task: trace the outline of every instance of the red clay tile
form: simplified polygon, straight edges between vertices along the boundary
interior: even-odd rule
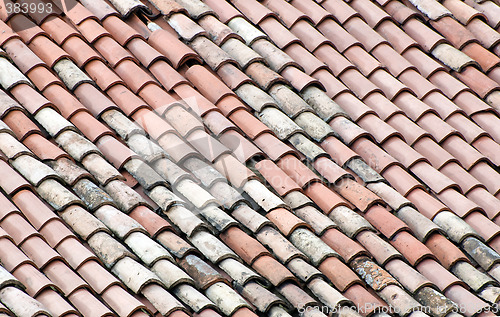
[[[93,296],[88,290],[84,289],[80,289],[68,296],[69,301],[75,306],[82,315],[92,314],[96,314],[100,316],[113,316],[113,313],[102,303]]]
[[[283,77],[266,66],[262,63],[258,62],[254,62],[247,67],[245,73],[251,78],[263,89],[267,90],[271,88],[275,84],[280,83],[285,84],[289,84]]]
[[[479,212],[472,212],[463,219],[487,241],[489,241],[497,237],[500,233],[500,227],[496,224],[490,220],[483,214]]]
[[[406,195],[406,196],[418,209],[423,215],[432,220],[439,212],[448,210],[450,209],[438,200],[433,197],[421,188],[417,188]]]
[[[2,238],[0,241],[0,259],[2,259],[2,266],[11,272],[23,264],[30,263],[35,266],[32,260],[27,257],[10,239],[6,238]]]
[[[310,21],[308,22],[313,22],[308,15],[304,14],[298,9],[291,5],[286,2],[277,0],[266,0],[262,3],[275,12],[276,12],[287,27],[290,28],[296,23],[301,20]]]
[[[384,173],[390,167],[395,165],[404,166],[396,160],[391,156],[385,152],[373,142],[365,138],[360,138],[353,143],[351,147],[357,154],[361,155],[366,163],[376,171],[380,173]],[[393,173],[397,173],[395,170]]]
[[[418,68],[419,72],[426,78],[437,72],[441,70],[446,71],[443,65],[438,62],[427,55],[420,49],[416,47],[411,47],[403,52],[402,56]]]
[[[63,262],[59,261],[51,261],[43,270],[46,275],[60,287],[64,294],[68,295],[80,288],[85,288],[87,285],[79,276],[66,266]]]
[[[490,305],[480,299],[472,293],[465,288],[459,285],[454,285],[444,291],[444,295],[453,301],[457,303],[462,303],[462,310],[465,315],[471,316],[478,313],[482,310],[486,309]]]
[[[373,292],[371,292],[367,289],[361,284],[355,284],[351,286],[342,293],[349,299],[354,302],[360,314],[365,317],[372,315],[375,311],[386,309],[385,307],[388,306]]]
[[[452,210],[456,214],[461,217],[465,217],[474,211],[478,211],[483,212],[481,208],[476,204],[469,200],[465,197],[456,191],[452,189],[448,189],[436,195],[438,198]]]
[[[481,67],[485,72],[489,72],[492,68],[500,65],[500,58],[487,50],[479,44],[475,43],[471,43],[464,47],[461,51],[473,59],[478,62]]]
[[[451,11],[454,17],[463,24],[466,25],[472,20],[476,18],[483,19],[481,20],[486,20],[485,15],[474,9],[466,4],[465,2],[452,0],[448,0],[443,2],[444,6]]]
[[[12,196],[17,192],[23,189],[31,189],[31,185],[21,176],[17,173],[4,161],[0,161],[0,185],[7,194]]]
[[[382,90],[376,86],[356,70],[348,70],[340,75],[340,79],[351,89],[355,92],[359,99],[363,99],[370,94],[378,92],[383,94]]]
[[[327,44],[332,45],[332,42],[322,34],[320,33],[312,26],[306,21],[300,20],[289,29],[293,32],[292,33],[302,40],[306,48],[311,52],[315,50],[323,44]],[[318,27],[322,32],[327,26],[328,22],[334,20],[326,20]],[[328,36],[328,34],[325,35]]]
[[[394,260],[403,260],[403,256],[393,247],[372,231],[362,231],[356,236],[356,240],[358,240],[370,253],[377,262],[377,263],[381,265],[385,265]]]
[[[363,17],[371,28],[375,29],[383,22],[392,18],[389,15],[379,7],[373,3],[369,1],[363,0],[355,1],[350,5],[357,11],[360,12]]]
[[[446,40],[442,36],[437,33],[433,31],[424,24],[417,19],[413,18],[405,21],[403,27],[404,31],[411,37],[416,40],[423,49],[428,52],[432,51],[436,46],[442,43],[446,43]],[[391,2],[396,2],[395,0]]]
[[[471,200],[480,206],[485,212],[489,219],[493,219],[498,216],[498,214],[500,211],[500,202],[490,193],[486,189],[482,187],[477,186],[477,187],[473,189],[467,194],[467,198]]]
[[[135,313],[142,312],[144,315],[149,316],[146,312],[146,306],[129,293],[122,287],[117,285],[114,285],[104,291],[101,296],[104,300],[118,315],[123,316],[135,316]]]
[[[312,54],[305,49],[304,47],[296,43],[294,43],[288,46],[284,50],[287,54],[295,60],[301,61],[301,65],[305,68],[306,73],[311,75],[317,71],[321,69],[327,69],[327,66]]]
[[[400,232],[392,239],[391,243],[398,251],[402,253],[407,260],[413,265],[417,265],[425,259],[432,259],[435,257],[432,253],[428,248],[409,233],[407,232]]]
[[[2,22],[7,21],[15,14],[13,10],[11,11],[7,11],[6,6],[9,5],[13,5],[13,2],[9,0],[8,0],[4,2],[4,6],[0,9],[0,20],[1,18]]]
[[[234,95],[235,94],[214,75],[208,70],[202,66],[195,65],[189,68],[189,69],[185,74],[187,79],[191,81],[200,92],[213,103],[217,103],[223,98],[230,95]]]
[[[354,17],[360,17],[359,13],[357,12],[347,4],[337,0],[326,0],[321,2],[321,5],[327,10],[333,14],[338,21],[342,24],[343,24],[350,19]]]
[[[80,101],[95,117],[99,117],[103,113],[111,109],[118,109],[118,107],[114,104],[105,96],[100,92],[92,85],[87,83],[83,83],[75,89],[74,94],[78,97]]]
[[[277,17],[277,15],[273,12],[261,4],[250,0],[238,0],[233,3],[235,7],[243,13],[249,20],[255,24],[259,24],[262,20],[268,17]]]
[[[157,30],[152,33],[148,39],[149,44],[160,52],[165,55],[175,68],[177,68],[189,61],[196,61],[200,62],[201,60],[197,53],[196,53],[190,48],[181,42],[178,38],[167,31],[163,30]],[[171,47],[175,44],[175,48]],[[167,46],[167,42],[169,45]]]
[[[357,153],[352,150],[336,138],[334,137],[328,137],[321,142],[321,147],[331,156],[332,160],[340,166],[342,166],[353,158],[360,157]]]
[[[106,60],[113,67],[117,65],[121,62],[125,60],[135,60],[133,56],[109,36],[101,35],[101,37],[98,37],[93,45],[98,51]]]
[[[138,38],[142,38],[142,36],[136,31],[126,23],[116,16],[110,16],[101,22],[102,24],[107,31],[112,35],[115,40],[119,42],[123,46],[127,46],[129,42],[133,39]]]
[[[430,21],[431,26],[432,26],[439,32],[446,37],[446,39],[452,43],[457,48],[461,49],[468,44],[477,41],[472,33],[469,31],[457,21],[451,17],[444,17],[436,21]]]
[[[60,316],[64,315],[65,316],[71,316],[73,317],[78,316],[79,312],[72,306],[57,292],[51,289],[48,289],[41,292],[35,299],[42,303],[52,314]]]
[[[343,25],[346,29],[352,35],[361,42],[368,52],[372,51],[375,47],[383,43],[389,43],[360,18],[354,17],[345,22]]]
[[[417,47],[417,43],[403,31],[391,21],[384,20],[383,22],[379,24],[376,28],[377,32],[390,42],[393,47],[401,54],[407,51],[413,47]],[[375,52],[385,45],[381,45],[372,51],[375,55],[379,55]]]
[[[267,132],[268,131],[264,131],[256,137],[254,141],[257,146],[264,151],[264,152],[271,160],[276,161],[288,155],[299,157],[297,153],[294,149],[282,142],[276,137],[272,134]],[[244,128],[243,130],[245,133],[246,131]]]
[[[332,228],[326,231],[321,237],[322,241],[323,241],[334,250],[339,253],[346,263],[348,263],[356,257],[361,256],[366,256],[369,254],[364,247],[357,242],[349,238],[345,235],[336,229]],[[325,265],[321,264],[319,268],[323,271],[325,269],[329,270],[329,265]],[[323,270],[321,267],[323,265]],[[323,261],[326,262],[327,260]],[[346,287],[347,285],[343,286]]]
[[[63,258],[52,249],[48,245],[44,240],[37,236],[32,236],[24,241],[20,246],[21,250],[33,260],[39,268],[44,269],[45,266],[51,262],[57,260],[63,260]]]
[[[134,208],[129,215],[131,217],[140,223],[147,230],[150,235],[154,237],[166,230],[173,230],[170,224],[165,220],[145,206],[139,206]]]
[[[0,21],[0,31],[1,29],[0,43],[2,46],[8,41],[11,39],[20,39],[20,36],[16,33],[18,32],[13,32],[13,30],[6,24],[2,21],[1,23]]]
[[[16,64],[22,72],[26,74],[31,70],[38,66],[44,66],[44,62],[27,47],[22,41],[18,40],[11,40],[6,43],[3,47],[9,56],[14,60]]]
[[[383,148],[390,154],[408,168],[412,168],[416,164],[422,162],[428,162],[427,159],[407,145],[404,141],[396,137],[392,137],[383,144]]]
[[[228,87],[232,89],[237,89],[242,85],[246,83],[252,83],[252,81],[245,73],[240,70],[234,65],[229,63],[223,65],[217,70],[217,74]]]
[[[110,136],[103,136],[95,143],[99,149],[103,154],[108,161],[117,169],[121,169],[123,166],[125,164],[135,156],[135,153],[131,150],[124,144],[114,137]]]
[[[416,265],[417,270],[437,286],[440,290],[444,291],[453,285],[465,284],[434,260],[430,259],[427,259]]]
[[[335,186],[335,190],[361,211],[366,211],[372,206],[376,204],[385,204],[385,202],[373,193],[363,186],[356,182],[350,179],[345,179]]]
[[[277,192],[280,196],[284,196],[290,192],[296,190],[301,190],[301,188],[284,172],[276,165],[272,161],[268,160],[263,160],[258,163],[255,166],[257,169]]]
[[[387,141],[388,142],[395,139],[404,140],[404,138],[402,134],[376,116],[377,115],[367,114],[360,119],[357,123],[363,128],[370,132],[380,144],[381,144]]]
[[[163,119],[154,112],[148,109],[139,109],[133,113],[132,117],[136,123],[144,129],[154,139],[160,138],[163,134],[168,133],[174,133],[175,131],[173,127]]]
[[[432,163],[433,167],[439,170],[445,165],[454,162],[459,164],[458,160],[451,155],[438,145],[435,141],[428,137],[421,137],[413,146],[416,150]]]
[[[497,178],[492,178],[491,176],[494,171],[486,162],[480,162],[470,169],[470,173],[489,189],[489,191],[495,195],[500,191],[500,180]]]
[[[44,91],[44,89],[53,84],[63,86],[63,84],[59,78],[58,78],[44,66],[39,66],[30,70],[30,72],[26,74],[29,78],[35,85],[39,91]]]
[[[440,193],[447,189],[455,189],[461,191],[458,185],[450,179],[439,172],[429,164],[425,162],[419,162],[410,168],[413,173],[427,185],[435,192],[439,194]]]
[[[49,39],[42,35],[43,36],[38,36],[33,39],[28,46],[31,50],[45,62],[49,67],[53,67],[57,62],[64,58],[72,59],[70,56]]]
[[[238,16],[242,16],[240,12],[239,12],[229,4],[224,1],[220,0],[207,0],[206,2],[209,7],[216,11],[219,17],[219,18],[222,23],[226,23],[233,18]]]
[[[264,155],[262,151],[255,145],[250,141],[235,130],[228,130],[222,134],[219,138],[220,142],[232,151],[233,155],[242,162],[247,162],[252,159],[260,157]]]
[[[361,284],[361,281],[358,276],[336,257],[329,257],[322,262],[318,267],[323,274],[342,292],[355,284]]]
[[[465,91],[471,91],[470,88],[465,85],[444,71],[438,71],[433,74],[429,76],[429,80],[434,84],[440,88],[441,90],[448,98],[453,99],[459,94]]]
[[[284,49],[293,44],[297,44],[302,45],[302,42],[292,33],[284,26],[274,17],[268,17],[261,21],[259,25],[262,29],[273,41],[279,48]]]
[[[303,188],[309,185],[314,182],[319,182],[321,181],[317,175],[311,170],[294,156],[290,155],[286,155],[280,159],[276,164],[289,175],[297,184]]]
[[[434,139],[430,133],[424,130],[417,125],[407,117],[401,113],[397,113],[385,121],[397,130],[402,132],[407,144],[414,146],[421,140],[428,139],[428,140],[421,142],[424,143],[429,144],[429,142],[435,142]]]
[[[405,71],[411,69],[416,70],[418,69],[404,58],[390,46],[386,44],[382,44],[373,49],[372,53],[382,64],[382,66],[386,67],[391,73],[396,78]]]
[[[35,297],[45,290],[51,288],[53,288],[59,291],[61,290],[42,273],[36,269],[33,265],[29,264],[23,264],[16,268],[12,273],[26,288],[26,290],[30,296]]]
[[[325,89],[319,80],[311,77],[303,72],[297,68],[293,66],[289,66],[282,70],[281,74],[297,91],[301,92],[308,87],[315,86],[325,91]]]
[[[194,113],[200,117],[202,117],[209,112],[214,110],[218,110],[217,107],[192,87],[188,85],[181,85],[174,87],[174,90],[179,96],[190,108]]]
[[[326,94],[331,98],[334,98],[341,94],[346,92],[351,93],[349,89],[340,81],[333,76],[330,72],[325,69],[320,69],[313,74],[313,77],[318,79],[322,83],[326,90]]]
[[[342,206],[350,207],[349,203],[348,203],[341,197],[336,193],[318,181],[313,183],[309,184],[305,190],[305,194],[315,202],[318,206],[324,213],[329,214],[333,209],[337,207]]]
[[[423,189],[423,186],[406,172],[401,166],[393,165],[388,168],[382,172],[383,177],[387,179],[393,187],[395,187],[403,196],[407,196],[412,190],[419,188]]]
[[[75,236],[66,226],[63,222],[58,219],[54,218],[46,222],[40,230],[40,232],[47,241],[51,247],[55,248],[59,246],[62,241],[70,237],[75,238]]]
[[[379,61],[378,61],[365,51],[362,47],[358,46],[352,46],[346,50],[344,54],[350,61],[356,65],[359,70],[366,76],[370,76],[374,71],[382,68],[382,66]]]
[[[484,74],[475,68],[473,67],[466,67],[463,71],[459,73],[454,73],[458,78],[468,86],[482,98],[484,98],[490,93],[498,88],[498,84],[489,78]]]
[[[408,69],[400,75],[398,79],[403,83],[411,87],[411,91],[419,98],[424,98],[433,92],[439,92],[439,89],[430,82],[423,77],[416,71],[413,69]],[[399,95],[395,95],[396,98]]]
[[[39,134],[31,134],[22,142],[41,160],[56,160],[62,157],[70,158],[68,154],[62,150],[53,143],[48,140],[44,137]]]
[[[128,60],[125,60],[116,66],[115,69],[116,72],[135,93],[137,93],[143,88],[147,85],[152,83],[156,83],[152,77],[150,76],[141,68],[133,62]]]
[[[245,126],[245,134],[253,139],[260,133],[264,130],[271,131],[265,125],[254,117],[249,113],[248,114],[249,107],[244,104],[237,98],[233,96],[227,96],[219,101],[217,104],[217,108],[220,109],[223,114],[234,122],[242,130],[246,122],[246,118],[250,118],[256,123],[251,125]],[[255,133],[251,133],[249,129],[255,126],[259,127]],[[246,110],[241,112],[235,113],[240,110]]]
[[[81,38],[77,37],[72,37],[67,39],[61,47],[72,56],[76,60],[78,67],[84,67],[88,63],[93,60],[102,60],[101,56],[85,43]]]
[[[251,265],[253,263],[259,258],[265,255],[270,255],[266,248],[261,245],[258,241],[249,236],[240,229],[235,227],[232,227],[220,235],[221,240],[224,242],[240,256],[246,263]]]
[[[258,273],[265,277],[268,280],[275,286],[281,285],[288,281],[295,281],[295,277],[286,267],[281,264],[276,260],[270,256],[265,255],[260,257],[252,264],[252,268]]]
[[[408,226],[398,218],[389,212],[384,208],[380,206],[376,205],[368,209],[368,210],[364,216],[371,224],[385,236],[390,239],[396,234],[403,231],[409,231]]]
[[[82,35],[78,33],[75,29],[69,26],[64,20],[59,17],[50,17],[43,22],[40,26],[45,31],[60,45],[64,43],[69,37],[75,36],[82,37]]]
[[[497,124],[500,120],[495,114],[488,111],[489,112],[475,112],[472,116],[471,114],[471,119],[478,124],[478,125],[489,133],[495,141],[500,140],[500,130]],[[475,110],[480,110],[476,108]],[[455,102],[458,104],[458,101]]]
[[[450,269],[454,264],[460,261],[464,261],[468,262],[467,258],[457,246],[456,246],[445,237],[439,233],[433,233],[428,239],[425,244],[432,252],[446,269]]]
[[[57,108],[60,111],[61,115],[67,119],[70,119],[74,114],[83,110],[87,111],[85,107],[70,93],[66,89],[59,85],[50,85],[45,89],[43,93],[45,97],[49,99]]]
[[[310,229],[310,226],[286,209],[282,208],[277,208],[266,214],[266,217],[273,222],[280,231],[280,232],[286,236],[288,236],[298,228],[305,228]]]
[[[442,143],[442,147],[456,157],[467,170],[471,169],[475,165],[482,161],[487,160],[484,156],[462,139],[457,136],[451,136]]]
[[[115,277],[104,268],[96,261],[87,261],[76,270],[85,280],[92,288],[96,293],[100,294],[107,289],[112,286],[120,283]]]
[[[71,20],[75,25],[79,25],[83,22],[88,19],[92,19],[96,21],[99,20],[93,14],[82,5],[79,3],[75,3],[69,10],[65,10],[65,12],[64,12]]]
[[[456,182],[460,187],[463,193],[468,194],[472,190],[479,187],[484,188],[484,185],[482,184],[457,163],[455,162],[451,162],[440,168],[440,172]]]
[[[22,14],[16,14],[9,20],[9,24],[12,29],[18,33],[26,44],[29,44],[35,37],[40,36],[48,36],[45,32],[28,18]]]
[[[14,110],[7,113],[2,119],[9,127],[14,133],[19,140],[22,141],[28,136],[34,134],[34,133],[41,134],[41,132],[37,126],[28,118],[26,114],[21,111]]]
[[[84,134],[86,138],[93,142],[97,141],[98,139],[105,135],[111,135],[113,134],[110,129],[105,126],[86,111],[80,111],[70,118],[71,122]]]
[[[338,52],[330,45],[326,44],[327,45],[322,45],[314,51],[314,55],[320,60],[326,64],[327,64],[332,73],[336,76],[340,75],[346,71],[356,67],[346,58]],[[328,77],[323,75],[320,77]],[[322,71],[323,74],[327,71]],[[352,45],[346,48],[346,49],[352,46]],[[337,90],[343,90],[342,88]]]
[[[85,65],[85,70],[89,75],[97,84],[103,91],[107,90],[111,87],[117,84],[124,84],[123,80],[120,78],[112,71],[100,60],[94,60],[89,62],[89,63]]]
[[[347,171],[343,170],[343,169],[328,158],[324,157],[320,157],[314,161],[313,165],[316,170],[331,184],[335,184],[343,180],[342,179],[350,177]]]
[[[372,136],[368,132],[344,117],[342,116],[338,116],[329,122],[329,124],[333,129],[333,130],[339,134],[343,140],[348,146],[352,146],[353,143],[360,139],[364,138],[372,140]]]
[[[140,98],[125,87],[120,85],[111,88],[107,92],[126,114],[132,115],[137,111],[142,109],[151,110],[150,106],[160,115],[162,115],[169,109],[174,106],[179,105],[185,106],[179,99],[179,97],[174,93],[169,93],[164,89],[156,84],[148,84],[139,93]]]
[[[444,144],[447,142],[456,142],[454,141],[448,141],[451,140],[459,139],[460,133],[450,125],[443,121],[436,115],[433,113],[427,113],[418,119],[417,123],[425,130],[429,131],[438,142]]]
[[[20,84],[11,89],[10,92],[24,108],[33,114],[46,107],[54,106],[45,98],[34,89],[30,86],[25,84]]]

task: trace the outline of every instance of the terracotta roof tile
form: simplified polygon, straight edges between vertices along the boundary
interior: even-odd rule
[[[50,281],[27,289],[54,314],[101,312],[135,316],[145,313],[186,315],[179,300],[199,314],[254,315],[254,311],[284,313],[275,294],[281,293],[293,306],[355,304],[365,316],[387,303],[405,311],[438,301],[451,309],[451,300],[468,305],[471,312],[483,304],[470,296],[493,300],[491,279],[480,283],[485,275],[465,262],[474,258],[496,280],[499,244],[497,224],[499,186],[493,165],[497,164],[498,119],[492,111],[497,107],[496,60],[486,50],[497,51],[493,2],[445,2],[459,22],[441,5],[379,0],[377,5],[359,0],[348,3],[335,0],[302,2],[240,0],[236,1],[121,3],[92,0],[76,4],[64,20],[61,13],[10,16],[10,23],[21,37],[2,22],[2,75],[0,81],[4,87],[2,169],[4,191],[21,208],[22,216],[6,200],[2,222],[0,255],[7,269],[33,268],[31,275],[41,275],[10,239],[14,239],[39,265],[76,276],[64,261],[88,283],[63,281],[51,273],[62,294],[49,290]],[[170,258],[169,252],[182,262],[205,255],[215,266],[196,261],[196,272],[211,271],[216,279],[198,285]],[[250,241],[262,251],[239,263],[240,245],[230,234]],[[370,270],[363,278],[388,284],[364,284],[339,258],[359,272],[360,265]],[[141,294],[133,297],[108,270],[114,263],[119,279]],[[279,289],[249,288],[253,280]],[[447,44],[447,40],[463,49],[475,62]],[[387,269],[411,294],[412,298],[383,270]],[[139,256],[157,275],[133,261]],[[145,278],[127,280],[128,274],[143,273]],[[21,72],[26,74],[39,90],[32,89]],[[305,292],[295,285],[296,277],[304,282]],[[226,277],[236,281],[234,287],[221,282]],[[416,264],[422,276],[401,260]],[[147,283],[161,280],[171,293],[161,286]],[[253,86],[252,78],[272,96]],[[132,225],[122,212],[129,213],[135,220]],[[362,256],[373,256],[384,268]],[[453,64],[449,57],[461,57],[462,62]],[[34,189],[16,171],[38,186]],[[331,291],[330,280],[342,294]],[[68,69],[78,75],[69,81]],[[176,234],[179,228],[190,242]],[[459,72],[442,66],[434,57]],[[294,91],[282,85],[287,79]],[[37,191],[42,200],[25,189]],[[72,233],[89,242],[82,244]],[[61,212],[58,220],[51,207]],[[110,139],[113,147],[101,146]],[[171,185],[183,200],[168,189]]]

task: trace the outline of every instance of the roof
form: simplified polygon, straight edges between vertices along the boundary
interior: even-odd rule
[[[500,4],[495,0],[375,0],[230,0],[106,0],[5,2],[0,9],[0,297],[0,316],[201,316],[324,316],[335,312],[342,316],[494,316],[500,297],[500,144]]]

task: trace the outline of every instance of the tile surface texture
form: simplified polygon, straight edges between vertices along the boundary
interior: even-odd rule
[[[85,0],[26,2],[3,0],[0,15],[0,316],[163,316],[186,317],[246,316],[443,317],[499,315],[500,283],[500,3],[496,0]]]

